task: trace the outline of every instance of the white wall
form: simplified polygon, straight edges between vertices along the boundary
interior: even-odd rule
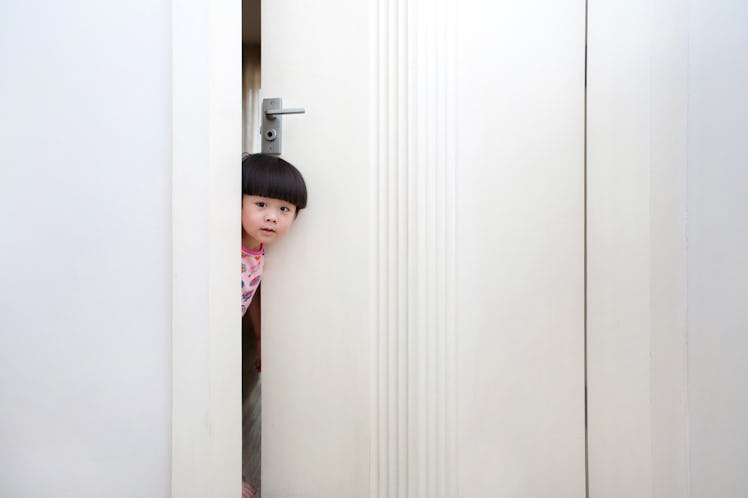
[[[690,473],[693,498],[721,497],[728,498],[747,496],[748,490],[745,468],[748,457],[748,390],[745,385],[748,379],[748,235],[748,91],[748,4],[740,0],[695,0],[691,2],[690,27],[688,166],[688,359],[690,438]]]
[[[170,10],[168,1],[138,0],[118,3],[72,0],[65,2],[33,1],[3,3],[0,18],[0,227],[0,282],[0,495],[4,497],[167,497],[170,492],[170,284],[171,280],[170,203]]]

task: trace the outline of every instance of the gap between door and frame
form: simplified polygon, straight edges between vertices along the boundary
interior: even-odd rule
[[[583,130],[583,150],[583,203],[584,217],[583,226],[584,248],[583,253],[584,303],[583,307],[584,317],[583,321],[584,379],[584,446],[585,497],[590,498],[589,489],[589,444],[588,421],[588,359],[587,342],[588,320],[588,240],[587,205],[587,169],[588,165],[587,146],[588,131],[587,126],[587,117],[588,93],[587,89],[588,67],[588,0],[585,0],[584,25],[584,79]]]

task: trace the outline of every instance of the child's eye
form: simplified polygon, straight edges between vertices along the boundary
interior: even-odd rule
[[[266,205],[266,203],[261,201],[259,201],[255,203],[257,207],[264,208]]]
[[[290,208],[287,206],[283,206],[280,208],[282,212],[290,212]]]

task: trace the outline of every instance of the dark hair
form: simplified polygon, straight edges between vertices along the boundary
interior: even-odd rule
[[[297,212],[305,207],[307,202],[307,189],[302,175],[294,166],[280,157],[262,154],[250,154],[242,159],[242,195],[252,195],[280,199],[293,204]]]

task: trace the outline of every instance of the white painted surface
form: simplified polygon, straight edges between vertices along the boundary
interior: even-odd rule
[[[241,3],[234,0],[175,0],[172,4],[172,210],[173,291],[172,296],[173,391],[172,411],[172,493],[175,498],[238,497],[241,493],[241,380],[240,223],[242,129]]]
[[[0,281],[0,465],[0,497],[17,498],[48,496],[76,498],[125,497],[162,498],[170,494],[170,259],[170,15],[168,2],[139,1],[119,3],[77,1],[4,2],[0,19],[0,234]]]
[[[589,491],[591,497],[649,497],[652,489],[650,405],[650,153],[650,18],[648,1],[608,1],[591,2],[589,6],[588,135],[588,390]]]
[[[685,345],[685,194],[687,81],[687,3],[682,1],[594,1],[589,2],[588,131],[588,362],[589,491],[591,497],[687,497],[687,431]]]
[[[383,498],[398,497],[419,498],[457,495],[458,454],[455,387],[457,372],[455,274],[457,270],[455,221],[456,195],[456,2],[451,0],[421,2],[401,1],[392,3],[385,1],[376,2],[372,43],[373,47],[372,136],[376,144],[373,156],[372,235],[377,250],[371,261],[375,315],[372,339],[371,496]]]
[[[263,482],[265,496],[342,496],[519,496],[578,497],[584,494],[583,340],[583,105],[584,4],[547,2],[493,6],[459,3],[459,21],[442,2],[375,2],[371,5],[337,1],[308,3],[275,1],[263,3],[263,94],[283,98],[286,106],[306,106],[307,115],[284,117],[284,156],[299,166],[309,182],[310,204],[288,237],[270,249],[263,293]],[[447,351],[440,316],[457,316],[458,350]],[[449,400],[449,358],[455,359],[459,413],[453,414],[442,403]],[[453,243],[459,250],[444,268],[446,277],[423,273],[450,251],[436,242]],[[455,96],[459,132],[441,142],[445,117]],[[444,181],[445,148],[455,151],[457,181],[453,186]],[[446,42],[438,35],[447,22],[460,40],[451,48],[427,47]],[[460,72],[444,76],[439,68],[448,64],[452,49]],[[451,234],[441,216],[454,217],[457,230]],[[442,467],[451,444],[456,465]],[[459,296],[451,302],[440,301],[448,288]],[[458,429],[455,443],[450,442],[450,416]],[[456,204],[447,204],[450,188],[459,196]],[[450,86],[459,73],[460,87]]]
[[[268,248],[262,291],[263,383],[263,494],[264,498],[320,496],[346,498],[367,496],[369,485],[369,385],[370,285],[369,252],[371,248],[369,217],[370,171],[369,58],[369,3],[338,0],[310,2],[270,0],[262,2],[262,97],[281,97],[285,107],[305,107],[306,114],[283,117],[283,157],[301,169],[309,189],[309,203],[285,238]]]
[[[457,187],[457,289],[459,497],[584,497],[584,231],[584,1],[497,2],[460,1],[459,5]]]
[[[746,146],[748,89],[748,7],[740,2],[674,2],[590,2],[589,142],[590,244],[589,288],[590,418],[590,496],[706,497],[711,496],[742,497],[748,492],[744,472],[748,434],[744,422],[748,413],[745,358],[748,348],[745,307],[748,243],[745,215],[748,210],[748,150]]]
[[[689,496],[688,480],[688,443],[686,311],[686,200],[688,70],[688,2],[684,0],[656,1],[652,7],[650,66],[651,70],[650,147],[649,207],[650,211],[650,336],[652,491],[652,498],[683,498]]]
[[[688,376],[689,384],[691,497],[696,498],[714,497],[736,498],[748,495],[745,465],[748,460],[748,391],[745,386],[748,381],[748,308],[745,303],[748,291],[748,61],[748,4],[737,0],[699,1],[691,2],[690,23],[689,105],[688,118]]]

